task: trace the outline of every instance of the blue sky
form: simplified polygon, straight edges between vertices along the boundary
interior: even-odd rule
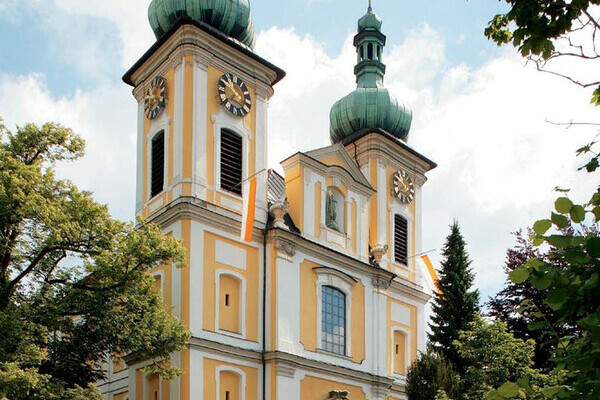
[[[536,72],[511,48],[499,48],[482,35],[488,20],[504,8],[497,0],[374,0],[374,11],[384,19],[383,31],[389,39],[383,57],[387,66],[386,87],[412,108],[415,117],[408,144],[440,164],[430,175],[423,193],[423,247],[437,260],[452,219],[457,219],[462,227],[484,299],[501,288],[505,277],[502,270],[506,249],[515,243],[511,233],[549,215],[555,197],[554,186],[570,187],[575,201],[584,201],[595,183],[576,169],[582,162],[574,157],[575,150],[597,133],[584,128],[566,130],[545,121],[596,120],[597,110],[589,105],[589,93],[552,76]],[[68,125],[87,140],[86,158],[60,167],[58,173],[93,193],[98,200],[107,204],[115,217],[131,221],[134,211],[136,105],[129,87],[121,82],[121,76],[155,41],[146,17],[149,0],[0,0],[0,114],[10,127],[32,121],[40,124],[50,120]],[[367,0],[251,0],[257,34],[257,52],[289,73],[277,87],[269,109],[269,165],[280,170],[279,161],[300,150],[305,151],[329,145],[329,110],[334,102],[355,88],[353,72],[355,56],[352,40],[358,18],[366,12]],[[590,72],[570,64],[561,66],[572,72]]]

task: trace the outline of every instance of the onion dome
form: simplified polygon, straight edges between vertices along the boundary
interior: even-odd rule
[[[198,22],[203,22],[251,48],[254,48],[254,28],[252,20],[249,0],[152,0],[149,7],[148,14],[149,21],[157,39],[162,38],[180,19],[189,18]]]
[[[383,85],[386,67],[382,62],[382,55],[386,40],[386,36],[381,33],[382,20],[373,13],[370,5],[367,13],[358,22],[358,33],[354,39],[354,45],[357,49],[358,59],[354,72],[357,78],[357,89],[334,104],[330,113],[330,135],[332,143],[337,143],[354,133],[366,129],[381,129],[402,140],[407,141],[412,121],[412,111],[398,101]]]

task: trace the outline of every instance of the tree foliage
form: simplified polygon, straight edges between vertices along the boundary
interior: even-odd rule
[[[525,341],[514,337],[512,333],[508,332],[506,324],[500,321],[488,322],[478,315],[469,326],[469,330],[461,332],[456,344],[461,356],[469,363],[461,383],[463,400],[480,400],[489,390],[501,388],[507,381],[522,382],[533,390],[530,396],[525,390],[514,386],[505,386],[501,391],[513,391],[517,398],[528,399],[542,398],[539,389],[539,385],[546,382],[548,378],[533,368],[534,340]]]
[[[447,361],[443,355],[436,353],[430,346],[425,353],[420,353],[415,361],[414,360],[408,370],[407,375],[406,393],[408,400],[440,400],[446,398],[457,399],[459,394],[459,389],[460,383],[459,376],[455,371],[451,364]]]
[[[577,60],[583,70],[597,69],[600,56],[598,52],[600,21],[598,17],[598,9],[593,7],[600,4],[600,0],[501,0],[510,6],[510,10],[504,14],[495,15],[485,30],[485,35],[500,45],[509,43],[518,48],[522,55],[535,63],[539,70],[560,76],[582,87],[596,87],[591,103],[600,105],[600,80],[593,79],[573,73],[572,69],[568,70],[559,64],[555,67],[553,61],[561,59]]]
[[[161,362],[173,352],[182,349],[187,342],[188,334],[179,322],[164,308],[160,294],[155,291],[153,280],[147,272],[154,267],[171,262],[180,268],[184,263],[184,252],[178,241],[163,234],[158,227],[140,220],[136,226],[111,219],[107,207],[95,202],[90,193],[80,191],[73,183],[55,178],[53,168],[57,163],[80,158],[84,152],[84,141],[70,130],[50,122],[41,127],[31,124],[17,128],[15,134],[0,127],[0,324],[2,331],[0,338],[0,399],[93,399],[99,395],[91,384],[106,375],[102,366],[114,354],[133,354],[138,358],[155,360],[154,368],[169,377],[180,372]]]
[[[432,309],[433,313],[429,340],[434,349],[445,356],[452,364],[459,374],[463,373],[466,367],[464,361],[459,354],[454,342],[459,338],[459,332],[467,329],[478,309],[479,294],[477,290],[471,290],[473,283],[474,275],[470,267],[470,261],[466,249],[466,244],[456,221],[451,226],[451,232],[447,238],[442,253],[444,259],[441,264],[440,276],[438,286],[440,293],[436,293]]]
[[[535,340],[534,368],[548,373],[554,365],[551,361],[551,348],[547,342],[548,338],[545,332],[541,330],[530,330],[530,326],[534,327],[548,320],[554,325],[561,336],[574,335],[580,331],[577,327],[556,325],[560,317],[543,301],[548,291],[543,289],[545,285],[544,281],[527,281],[517,284],[511,281],[508,274],[517,269],[521,268],[531,258],[537,258],[553,264],[561,270],[565,264],[560,260],[555,260],[549,257],[549,249],[542,250],[534,246],[531,237],[534,231],[530,230],[529,236],[525,236],[521,231],[514,234],[517,242],[516,246],[508,250],[505,268],[507,279],[504,289],[488,302],[489,308],[488,315],[505,323],[508,329],[515,337],[526,341],[530,339]],[[543,315],[537,310],[526,309],[519,313],[515,312],[526,299],[538,304]],[[562,232],[566,234],[574,234],[573,226],[567,226]]]

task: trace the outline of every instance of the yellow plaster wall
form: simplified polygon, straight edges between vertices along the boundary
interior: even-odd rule
[[[357,223],[358,225],[357,216],[357,205],[356,201],[352,198],[351,207],[351,217],[350,221],[351,225],[351,229],[350,233],[351,237],[351,244],[352,250],[355,254],[357,250]]]
[[[207,358],[205,358],[203,366],[204,390],[203,399],[216,399],[216,391],[217,373],[216,371],[219,366],[226,366],[242,370],[246,376],[246,389],[244,394],[245,400],[258,400],[258,369],[224,362]],[[228,374],[224,376],[226,379],[225,384],[229,387],[235,383],[235,378]],[[224,400],[224,392],[221,388],[221,394],[223,397],[219,397],[219,400]],[[229,400],[239,400],[239,397],[234,397]]]
[[[410,333],[410,352],[410,358],[411,362],[416,359],[418,353],[417,318],[417,310],[416,306],[394,299],[388,297],[387,314],[388,327],[387,331],[388,365],[388,373],[392,375],[392,358],[394,355],[392,328],[397,327],[402,328]],[[393,322],[391,316],[391,307],[394,302],[410,310],[410,327],[394,321]]]
[[[348,393],[348,398],[354,400],[366,400],[366,395],[361,387],[346,384],[330,380],[328,380],[307,375],[300,383],[300,399],[317,399],[324,400],[329,398],[329,394],[332,390],[347,391]]]
[[[304,167],[298,167],[285,172],[286,192],[286,196],[290,205],[289,214],[299,230],[303,232],[304,223],[303,219],[304,215]]]
[[[405,375],[406,373],[407,366],[406,363],[406,336],[403,332],[399,331],[394,331],[392,355],[394,360],[393,364],[394,374]]]
[[[314,210],[315,222],[315,227],[314,229],[316,237],[320,237],[321,233],[321,218],[322,196],[322,183],[318,181],[315,185],[315,206]]]
[[[376,246],[378,239],[378,222],[377,213],[378,211],[377,194],[374,194],[369,200],[368,202],[370,210],[369,233],[369,241],[371,246]],[[370,182],[372,187],[377,190],[378,186],[377,163],[377,159],[373,157],[370,160]]]
[[[210,331],[216,331],[215,299],[216,293],[215,276],[215,272],[220,269],[232,271],[244,277],[246,282],[246,298],[241,300],[246,306],[245,315],[246,339],[254,342],[258,342],[258,307],[251,306],[259,303],[258,249],[244,245],[235,241],[206,232],[204,240],[204,260],[203,264],[204,282],[203,329]],[[233,267],[228,265],[217,263],[215,251],[215,243],[217,239],[228,244],[245,250],[247,255],[246,264],[246,270]]]
[[[306,260],[300,264],[300,293],[302,301],[300,303],[300,340],[306,351],[317,351],[320,345],[317,341],[317,318],[321,317],[317,315],[318,307],[318,297],[316,284],[317,276],[313,268],[321,266],[313,262]],[[365,355],[365,290],[364,285],[360,281],[351,287],[352,296],[351,313],[351,352],[352,360],[357,363],[361,363],[364,359]]]
[[[219,325],[220,329],[236,333],[241,333],[241,328],[239,319],[240,313],[241,282],[229,275],[221,275],[219,285],[220,292],[219,295]]]

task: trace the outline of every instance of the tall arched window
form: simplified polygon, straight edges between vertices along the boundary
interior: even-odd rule
[[[373,48],[373,44],[371,43],[369,43],[367,49],[368,54],[368,58],[369,60],[373,60],[374,54]]]
[[[321,337],[322,341],[321,346],[323,350],[342,355],[346,355],[346,297],[344,293],[334,287],[328,286],[322,286],[321,328],[322,332]]]
[[[221,132],[220,163],[220,181],[221,189],[240,195],[242,194],[243,158],[243,141],[242,137],[235,133],[224,128]]]
[[[220,392],[218,398],[220,400],[242,400],[241,385],[241,376],[231,371],[221,371],[219,375],[219,390]]]
[[[165,138],[164,131],[161,131],[153,137],[151,144],[151,171],[150,175],[151,189],[151,198],[162,192],[164,187],[164,172],[165,154],[164,156],[165,148]]]

